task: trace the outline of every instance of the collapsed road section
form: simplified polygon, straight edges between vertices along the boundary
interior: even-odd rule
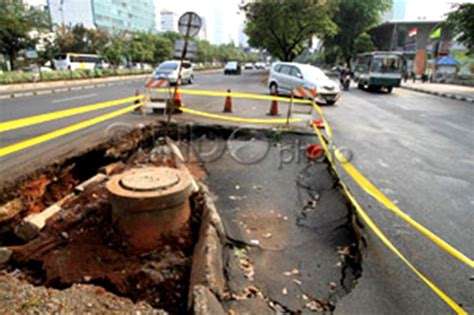
[[[341,192],[337,180],[323,156],[307,156],[306,148],[314,142],[314,136],[273,130],[240,129],[216,126],[174,125],[167,133],[172,139],[163,137],[165,128],[159,125],[150,125],[128,133],[85,154],[56,164],[11,182],[3,191],[0,227],[1,264],[2,268],[0,291],[2,308],[8,312],[87,312],[91,313],[122,312],[218,314],[233,313],[271,314],[333,311],[341,297],[349,293],[362,273],[359,226],[350,205]]]

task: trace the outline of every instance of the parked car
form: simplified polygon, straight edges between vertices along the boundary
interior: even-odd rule
[[[323,102],[329,105],[333,105],[340,98],[340,89],[339,84],[329,79],[321,69],[310,65],[297,63],[288,63],[281,62],[273,64],[268,81],[268,86],[271,94],[284,95],[290,95],[294,89],[298,87],[315,89],[318,95],[316,102],[320,103]]]
[[[224,68],[224,75],[229,75],[233,74],[240,75],[241,73],[241,66],[239,62],[235,61],[230,61],[229,63],[228,61]]]
[[[252,70],[254,69],[254,65],[251,63],[247,63],[244,65],[244,69],[247,70]]]
[[[266,67],[265,63],[261,62],[257,62],[256,64],[255,62],[255,68],[258,69],[265,69]]]
[[[191,85],[194,81],[194,77],[193,66],[189,61],[183,61],[183,64],[181,73],[181,77],[178,81],[178,73],[180,65],[180,61],[175,60],[167,61],[160,64],[157,68],[153,73],[153,78],[158,79],[164,79],[168,80],[172,85],[177,83],[180,85],[185,82]]]

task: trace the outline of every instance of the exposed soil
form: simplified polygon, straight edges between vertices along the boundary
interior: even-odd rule
[[[100,182],[87,187],[85,191],[65,203],[60,213],[52,218],[39,237],[22,246],[15,247],[10,270],[21,269],[24,279],[34,284],[60,289],[68,288],[76,284],[93,284],[120,296],[127,297],[135,301],[145,301],[154,308],[165,310],[172,314],[180,314],[187,311],[187,300],[192,253],[198,234],[202,209],[202,193],[196,193],[191,196],[192,217],[184,228],[164,241],[166,245],[158,250],[140,255],[134,254],[128,249],[125,241],[114,229],[111,218],[111,206],[108,200],[108,192],[105,187],[105,182]],[[139,149],[130,156],[124,165],[113,171],[119,172],[136,167],[151,166],[160,166],[177,167],[174,160],[170,154],[163,154],[162,149],[155,149],[147,152]],[[45,176],[39,176],[42,185],[38,184],[38,180],[28,182],[31,193],[31,199],[41,199],[52,196],[53,189],[48,194],[44,188],[49,186]],[[72,181],[68,181],[64,188],[68,191],[72,190]],[[203,173],[203,171],[194,166],[194,172]]]

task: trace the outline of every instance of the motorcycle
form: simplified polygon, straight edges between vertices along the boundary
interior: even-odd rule
[[[344,90],[347,91],[349,90],[351,77],[350,74],[345,74],[342,79],[341,82],[342,80],[341,84],[342,84]]]

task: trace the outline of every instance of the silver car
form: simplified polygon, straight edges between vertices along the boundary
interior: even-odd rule
[[[299,87],[303,88],[314,89],[317,93],[316,102],[320,103],[322,102],[332,106],[340,97],[340,89],[339,84],[328,78],[321,69],[310,65],[297,63],[278,62],[272,65],[268,82],[268,86],[271,94],[282,95],[290,95],[294,89]]]
[[[157,80],[164,79],[168,80],[172,85],[177,83],[180,85],[185,82],[189,84],[193,84],[194,78],[193,67],[191,63],[187,61],[183,61],[183,64],[180,81],[178,82],[178,72],[180,64],[180,61],[172,60],[170,61],[166,61],[160,64],[158,68],[153,72],[153,78]]]

